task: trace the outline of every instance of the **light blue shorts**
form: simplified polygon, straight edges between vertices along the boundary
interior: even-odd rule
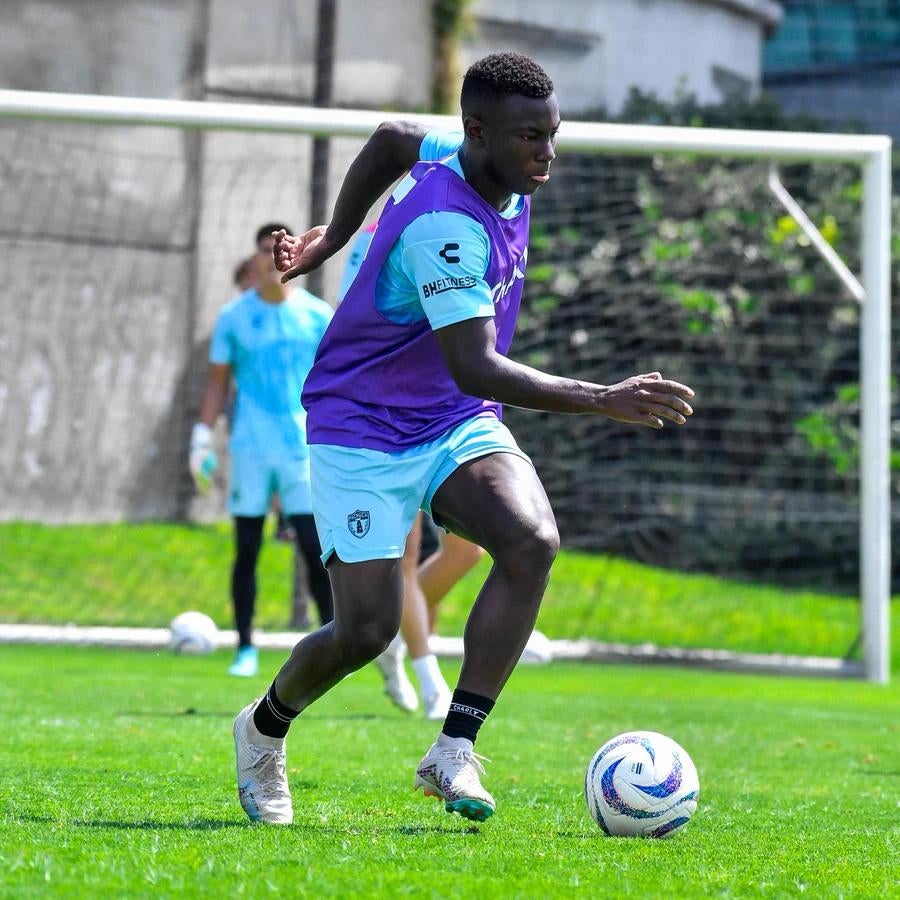
[[[491,414],[468,420],[436,440],[396,453],[321,444],[311,445],[312,502],[324,563],[334,554],[345,563],[402,557],[407,537],[419,509],[431,514],[431,502],[438,488],[460,465],[477,458],[495,453],[511,453],[529,462],[529,458],[517,445],[510,431]]]
[[[282,512],[286,515],[308,514],[312,512],[312,504],[310,484],[310,461],[308,456],[300,456],[270,459],[250,454],[232,453],[231,460],[228,509],[232,516],[263,517],[268,511],[273,493],[278,494]]]

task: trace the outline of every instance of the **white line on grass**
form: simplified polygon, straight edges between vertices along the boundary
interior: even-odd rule
[[[820,676],[862,677],[864,673],[860,662],[836,658],[745,653],[718,650],[663,647],[648,643],[636,645],[581,640],[550,640],[550,655],[553,660],[669,664],[734,671]],[[98,626],[17,624],[0,624],[0,643],[151,648],[165,648],[169,641],[169,630],[165,628],[137,628]],[[304,632],[276,632],[256,631],[254,637],[255,644],[261,649],[289,650],[304,636]],[[432,650],[442,658],[463,658],[463,638],[434,636],[431,640]],[[217,637],[217,647],[232,647],[236,646],[236,633],[231,630],[219,630]],[[537,662],[542,660],[523,657],[523,661]]]

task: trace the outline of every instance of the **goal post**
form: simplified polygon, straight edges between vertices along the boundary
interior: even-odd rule
[[[860,247],[862,298],[859,325],[860,382],[859,511],[859,585],[862,625],[862,674],[874,683],[889,680],[890,528],[890,421],[891,417],[890,360],[890,278],[891,140],[884,136],[689,128],[573,122],[566,121],[560,130],[557,149],[585,154],[613,154],[621,156],[679,156],[739,160],[765,160],[792,163],[824,161],[857,165],[862,173]],[[142,126],[206,131],[366,138],[381,121],[396,118],[418,121],[430,127],[459,128],[456,117],[401,113],[47,93],[0,90],[0,121],[25,120],[116,126]]]

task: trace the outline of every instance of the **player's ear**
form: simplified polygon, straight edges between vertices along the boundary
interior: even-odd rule
[[[478,146],[483,146],[485,142],[483,123],[476,116],[468,115],[463,117],[463,126],[465,135],[468,141]]]

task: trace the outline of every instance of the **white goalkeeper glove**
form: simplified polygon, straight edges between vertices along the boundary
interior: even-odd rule
[[[190,444],[189,467],[198,491],[204,495],[209,489],[212,481],[212,477],[218,467],[217,457],[212,447],[212,430],[202,422],[198,422],[193,427]]]

